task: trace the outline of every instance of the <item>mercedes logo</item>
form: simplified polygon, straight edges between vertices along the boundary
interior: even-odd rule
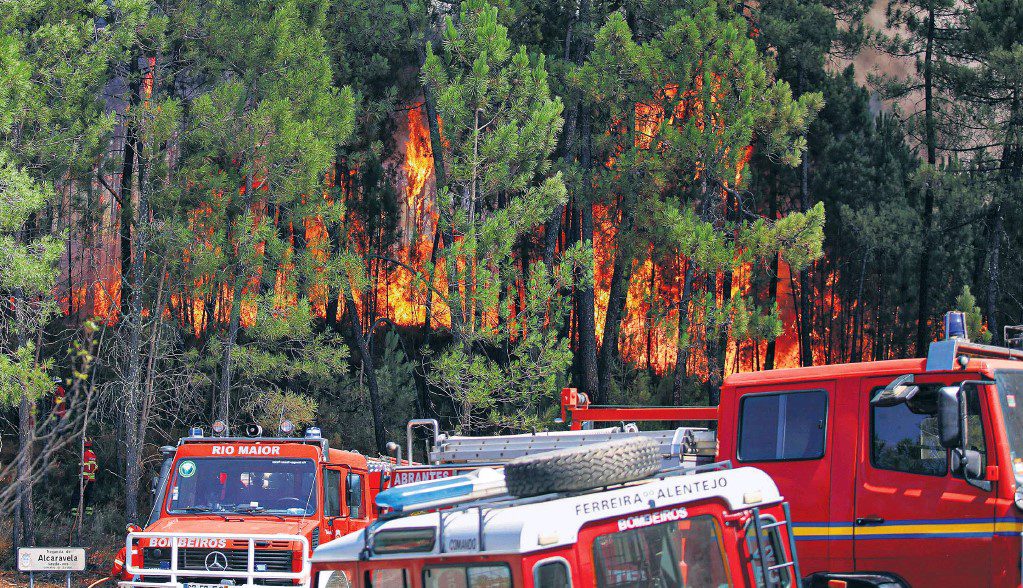
[[[228,567],[228,563],[226,555],[219,551],[212,551],[205,557],[205,567],[207,571],[216,571],[214,572],[225,571]]]

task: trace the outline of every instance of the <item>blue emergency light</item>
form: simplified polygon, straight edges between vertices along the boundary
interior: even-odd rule
[[[316,439],[321,438],[321,432],[320,428],[316,427],[308,427],[305,432],[305,438],[312,439]]]
[[[968,341],[968,336],[965,315],[962,311],[949,311],[944,316],[944,328],[947,339],[959,339]]]
[[[503,472],[490,468],[482,468],[466,474],[396,486],[378,493],[375,500],[378,507],[401,513],[438,507],[505,494],[507,490]]]
[[[200,438],[204,437],[203,428],[195,426],[190,428],[190,437],[196,438]]]

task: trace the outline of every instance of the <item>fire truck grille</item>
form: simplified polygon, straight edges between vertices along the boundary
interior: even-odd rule
[[[248,551],[244,549],[217,549],[181,548],[178,552],[178,567],[183,573],[178,581],[206,583],[220,583],[220,579],[207,577],[186,578],[187,570],[207,570],[206,564],[208,556],[216,550],[226,556],[228,572],[244,572],[247,568]],[[254,563],[255,571],[278,572],[292,572],[293,551],[288,550],[276,550],[256,549]],[[145,548],[143,555],[145,568],[169,567],[170,557],[169,549],[161,549]],[[256,579],[256,584],[272,586],[288,586],[293,584],[292,580],[272,579]]]

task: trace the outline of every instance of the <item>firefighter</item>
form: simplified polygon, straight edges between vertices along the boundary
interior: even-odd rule
[[[83,443],[83,448],[81,464],[81,497],[78,503],[84,506],[84,514],[87,516],[93,516],[92,496],[98,468],[97,456],[92,449],[92,444],[91,439],[86,438]],[[72,508],[72,516],[78,516],[78,506]]]

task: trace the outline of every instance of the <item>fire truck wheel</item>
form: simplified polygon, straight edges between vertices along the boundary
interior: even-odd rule
[[[572,492],[619,484],[648,477],[659,470],[661,461],[658,444],[652,440],[640,436],[597,444],[564,449],[518,458],[508,463],[505,468],[505,479],[509,494],[520,497],[526,497],[558,492]]]

